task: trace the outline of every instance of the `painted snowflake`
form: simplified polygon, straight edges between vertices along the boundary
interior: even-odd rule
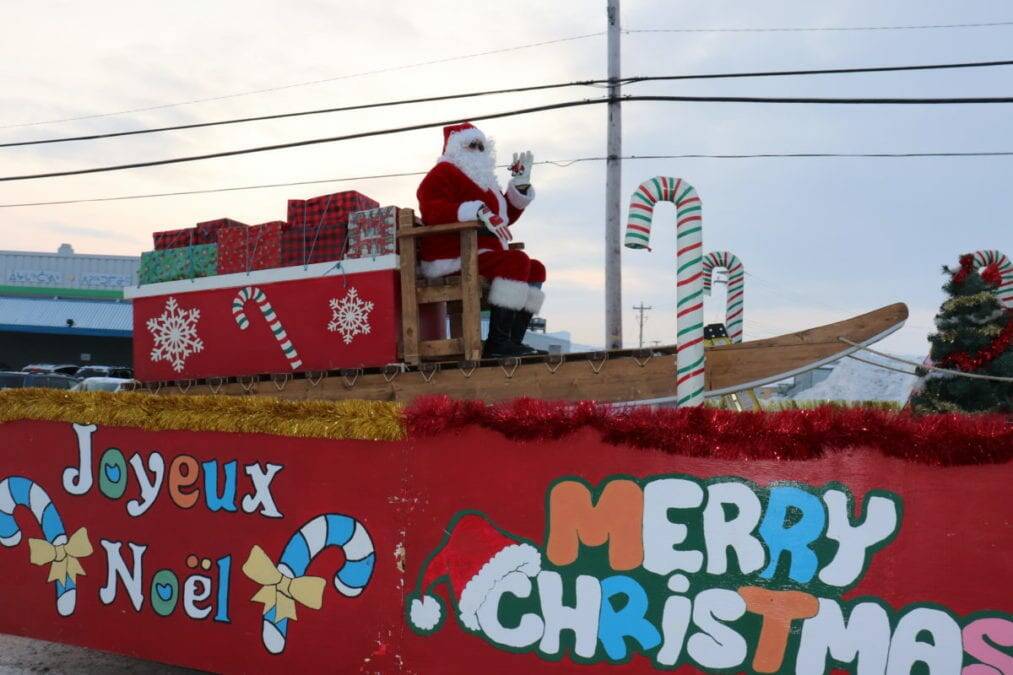
[[[370,301],[364,301],[359,297],[357,288],[349,288],[345,297],[340,300],[333,298],[328,302],[333,314],[327,327],[328,331],[340,333],[345,344],[350,344],[356,335],[365,335],[370,333],[369,316],[374,307],[374,303]]]
[[[198,336],[196,327],[201,313],[197,308],[181,309],[175,297],[168,297],[162,316],[149,319],[146,325],[154,340],[154,345],[150,357],[152,362],[165,361],[170,363],[176,372],[181,372],[184,368],[186,358],[203,350],[204,343]]]

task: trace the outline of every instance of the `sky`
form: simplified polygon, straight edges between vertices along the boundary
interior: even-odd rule
[[[517,0],[507,3],[322,0],[141,0],[92,2],[5,2],[0,42],[0,142],[148,127],[606,76],[605,37],[595,36],[464,59],[454,57],[605,31],[605,0]],[[678,176],[696,186],[704,205],[704,249],[734,251],[747,267],[745,339],[760,338],[832,322],[894,302],[907,302],[912,314],[906,327],[881,344],[895,353],[924,354],[944,281],[939,269],[967,251],[996,247],[1013,255],[1013,157],[894,159],[736,159],[631,160],[623,163],[624,202],[640,182],[655,175]],[[845,152],[1013,151],[1013,105],[937,106],[823,106],[628,102],[623,109],[623,154]],[[638,33],[623,35],[623,76],[1005,60],[1012,57],[1013,26],[892,31]],[[418,176],[138,200],[0,209],[0,249],[49,251],[68,241],[79,252],[134,255],[151,248],[151,232],[227,216],[252,224],[285,218],[286,201],[355,188],[382,203],[414,208]],[[441,150],[441,133],[431,130],[193,163],[64,178],[0,183],[0,204],[167,192],[429,170]],[[429,104],[95,141],[0,149],[0,176],[82,168],[284,142],[494,112],[604,94],[590,87]],[[569,330],[577,343],[604,344],[604,163],[535,166],[532,176],[538,195],[513,232],[550,270],[544,314],[550,330]],[[852,1],[845,3],[621,0],[624,29],[826,27],[1013,21],[1013,5],[996,0]],[[623,89],[630,94],[802,96],[1013,96],[1013,67],[937,72],[636,84]],[[675,342],[674,209],[660,204],[653,229],[652,252],[623,250],[624,344],[638,343],[636,304],[647,304],[644,341]],[[529,148],[540,161],[604,156],[606,108],[594,106],[480,123],[495,140],[502,160]],[[33,123],[157,106],[154,110],[57,123]],[[724,299],[719,289],[706,307],[707,320],[721,320]]]

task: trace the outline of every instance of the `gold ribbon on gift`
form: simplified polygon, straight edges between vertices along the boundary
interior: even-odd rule
[[[276,608],[275,620],[288,619],[296,619],[296,602],[311,609],[320,609],[326,581],[322,578],[313,576],[291,577],[284,575],[258,545],[254,545],[242,569],[245,575],[263,587],[250,600],[264,604],[263,614],[269,612],[271,608]]]
[[[55,545],[41,539],[28,539],[31,563],[40,566],[47,564],[51,564],[49,575],[47,581],[57,581],[66,584],[68,579],[76,582],[76,577],[86,574],[78,559],[89,556],[94,552],[88,537],[86,528],[81,527],[71,536],[66,544]]]

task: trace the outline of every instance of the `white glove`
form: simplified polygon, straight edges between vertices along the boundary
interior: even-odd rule
[[[530,150],[525,152],[513,154],[513,161],[509,169],[512,175],[511,182],[520,192],[525,192],[531,183],[531,172],[533,161],[533,154]]]
[[[483,206],[478,209],[477,218],[482,222],[486,229],[498,238],[504,249],[509,248],[509,244],[512,240],[512,235],[508,227],[500,216],[492,212],[489,208]]]

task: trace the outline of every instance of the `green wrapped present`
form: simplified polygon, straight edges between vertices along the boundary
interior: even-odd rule
[[[205,244],[144,252],[141,256],[139,279],[140,284],[146,284],[217,275],[218,244]]]

